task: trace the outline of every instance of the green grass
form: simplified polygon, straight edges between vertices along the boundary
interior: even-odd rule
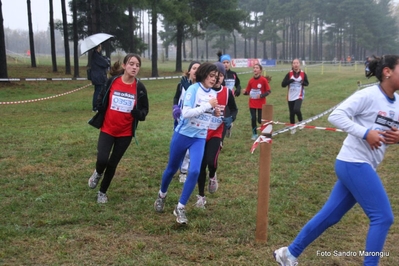
[[[270,197],[268,217],[268,243],[255,242],[259,157],[259,148],[251,155],[250,150],[252,143],[247,96],[236,97],[239,111],[233,130],[232,138],[226,139],[219,161],[218,175],[220,183],[218,192],[207,196],[207,210],[198,210],[193,207],[197,188],[187,206],[188,226],[178,226],[172,213],[173,207],[178,201],[182,186],[176,177],[171,183],[165,213],[157,215],[152,207],[160,185],[161,175],[167,164],[172,128],[171,104],[178,80],[143,81],[149,92],[150,112],[145,122],[140,123],[137,135],[139,145],[132,144],[120,163],[108,192],[109,203],[100,206],[96,202],[96,190],[90,190],[86,183],[95,165],[98,131],[87,124],[87,120],[93,115],[90,104],[93,90],[91,86],[70,94],[33,103],[0,105],[0,170],[0,265],[274,265],[272,253],[274,249],[290,243],[302,227],[323,205],[336,179],[333,167],[335,158],[345,137],[345,133],[305,129],[293,135],[286,133],[275,135],[272,146],[272,162],[270,176]],[[316,251],[363,251],[369,221],[358,205],[336,225],[328,230],[305,251],[300,258],[301,265],[361,265],[362,257],[318,257]],[[368,83],[373,81],[365,79],[361,68],[325,66],[308,66],[306,69],[310,83],[302,109],[305,119],[321,113],[343,100],[357,89],[357,81]],[[26,100],[61,94],[88,85],[87,81],[48,82],[33,82],[0,83],[0,102]],[[274,121],[288,122],[286,90],[280,87],[288,66],[280,66],[275,69],[267,69],[267,74],[272,76],[272,93],[266,101],[273,106]],[[399,214],[397,171],[398,147],[392,147],[380,167],[379,172],[390,198],[394,214]],[[399,227],[395,223],[389,232],[384,251],[390,252],[390,256],[382,259],[380,265],[399,265]],[[34,69],[24,65],[10,65],[9,71],[13,77],[52,76],[57,77],[65,75],[51,72],[49,65]],[[325,116],[310,124],[323,127],[331,126]],[[160,66],[160,72],[173,74],[173,62]],[[149,77],[150,63],[145,60],[140,77]],[[240,78],[244,88],[251,74],[241,74]],[[274,132],[284,126],[274,124]],[[239,72],[249,69],[235,69]]]

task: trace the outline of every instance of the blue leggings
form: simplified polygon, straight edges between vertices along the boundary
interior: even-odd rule
[[[162,176],[161,191],[162,193],[166,193],[168,189],[170,183],[174,175],[178,170],[185,155],[187,150],[189,150],[190,157],[190,161],[187,178],[183,186],[183,189],[179,201],[181,204],[186,205],[197,183],[201,167],[202,158],[203,158],[206,139],[188,137],[176,132],[174,132],[170,145],[170,151],[168,164]]]
[[[292,255],[297,257],[303,252],[305,248],[324,232],[326,229],[335,224],[358,202],[370,221],[366,242],[365,252],[382,252],[386,237],[394,218],[389,200],[382,183],[376,171],[367,163],[353,163],[336,160],[335,171],[338,179],[327,201],[320,211],[305,225],[293,242],[288,248]],[[379,256],[365,256],[364,261],[364,265],[378,265]]]

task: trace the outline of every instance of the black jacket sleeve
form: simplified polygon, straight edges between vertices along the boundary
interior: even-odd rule
[[[173,105],[177,105],[179,100],[182,93],[182,87],[180,82],[177,86],[174,98],[173,99]]]
[[[238,109],[236,103],[235,98],[232,91],[230,89],[229,92],[229,96],[228,100],[227,105],[230,111],[230,115],[232,116],[234,122],[236,119],[236,117],[238,113]]]
[[[304,79],[302,83],[303,86],[308,86],[309,84],[309,83],[306,73],[304,73]]]
[[[137,99],[137,103],[135,107],[132,112],[132,115],[134,111],[136,113],[135,118],[136,118],[140,121],[145,121],[147,115],[149,111],[149,103],[148,98],[147,91],[143,83],[137,81],[137,95],[138,93]]]
[[[118,76],[114,76],[116,77],[110,77],[112,78],[108,79],[105,86],[104,85],[102,89],[100,92],[96,101],[96,107],[99,113],[100,112],[104,112],[106,109],[108,105],[108,99],[109,95],[107,93],[109,90],[113,82]]]
[[[241,89],[240,80],[236,72],[235,74],[234,72],[235,76],[235,89],[234,94],[237,98],[241,93]]]
[[[283,87],[287,87],[291,82],[289,77],[289,73],[287,73],[282,82],[281,86]]]
[[[270,93],[271,95],[271,91],[272,90],[268,91],[262,94],[260,94],[260,98],[264,98],[268,96]]]

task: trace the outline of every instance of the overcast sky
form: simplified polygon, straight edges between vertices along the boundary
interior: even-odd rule
[[[2,8],[5,28],[15,29],[28,30],[27,13],[27,9],[26,0],[2,0]],[[46,31],[48,27],[49,23],[49,0],[31,0],[32,25],[34,31]],[[54,11],[53,15],[55,20],[62,19],[61,6],[61,0],[53,0],[53,7]],[[68,14],[67,14],[68,21],[72,20]],[[394,0],[398,4],[399,0]],[[67,0],[64,2],[70,2]]]
[[[27,0],[2,0],[2,7],[4,23],[5,28],[15,29],[28,30],[27,9]],[[39,31],[46,31],[48,27],[49,23],[49,0],[31,0],[32,25],[34,32]],[[53,11],[54,20],[62,19],[61,2],[60,0],[53,0]],[[71,19],[68,14],[67,16],[69,22]],[[67,13],[69,9],[67,5]],[[64,2],[70,2],[67,0]]]

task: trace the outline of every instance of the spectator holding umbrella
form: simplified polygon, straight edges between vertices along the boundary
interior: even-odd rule
[[[106,57],[101,54],[102,46],[100,43],[98,46],[96,46],[92,53],[91,58],[91,79],[92,83],[94,86],[94,91],[92,101],[92,111],[96,112],[97,111],[96,106],[96,102],[99,94],[105,85],[105,84],[107,80],[107,71],[110,66],[110,59]]]

